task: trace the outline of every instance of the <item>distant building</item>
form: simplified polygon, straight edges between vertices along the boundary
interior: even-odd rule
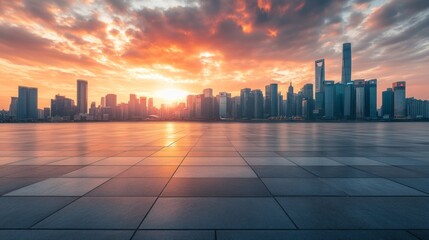
[[[344,117],[344,103],[345,97],[344,95],[345,91],[345,86],[347,85],[340,83],[336,83],[335,86],[335,107],[334,114],[335,118],[339,119],[343,119]]]
[[[253,94],[250,88],[244,88],[246,89],[241,89],[240,93],[241,111],[241,117],[247,119],[252,119],[254,116],[254,99]]]
[[[84,80],[79,80],[81,79],[77,80],[77,109],[78,113],[87,113],[88,109],[88,82]]]
[[[429,119],[429,101],[427,100],[420,100],[412,98],[408,98],[406,99],[407,119],[418,119],[416,120],[423,119]]]
[[[394,115],[394,93],[392,88],[387,88],[385,92],[384,90],[382,93],[382,103],[381,114],[383,119],[393,119]]]
[[[404,119],[406,116],[406,82],[404,81],[400,81],[398,82],[394,82],[392,86],[394,94],[394,118],[397,119]]]
[[[354,83],[355,82],[351,81],[344,86],[344,118],[350,120],[355,119],[356,115],[356,95]]]
[[[295,116],[295,108],[294,89],[291,81],[289,88],[288,86],[287,98],[286,115],[287,117],[291,117]]]
[[[232,97],[232,115],[233,119],[241,119],[241,111],[240,96],[234,96],[236,97]]]
[[[219,95],[219,117],[221,119],[231,118],[231,94],[226,92],[220,92]]]
[[[277,116],[278,116],[278,109],[279,105],[278,98],[278,84],[275,83],[265,86],[265,113],[266,117]]]
[[[54,117],[58,117],[61,119],[66,120],[70,120],[71,118],[75,113],[75,109],[74,102],[73,100],[60,95],[56,95],[55,97],[56,98],[51,100],[51,116]]]
[[[29,87],[19,86],[18,89],[18,94],[17,115],[17,119],[21,121],[30,120],[37,120],[38,118],[38,89]]]
[[[12,118],[16,118],[18,109],[18,97],[11,97],[11,101],[9,107],[9,112],[8,112],[10,117]]]
[[[334,116],[335,112],[335,85],[334,81],[333,81],[328,80],[324,81],[324,107],[325,105],[324,114],[325,114],[324,117],[326,119],[334,119],[335,115]]]
[[[341,83],[344,84],[351,82],[352,64],[352,58],[351,47],[351,43],[344,43],[343,46],[342,65],[342,74]]]
[[[320,116],[322,116],[324,107],[323,105],[324,103],[324,91],[325,71],[325,63],[324,59],[320,59],[320,60],[315,61],[315,113]]]
[[[364,119],[365,117],[365,80],[363,79],[357,79],[359,80],[354,80],[355,95],[356,99],[355,101],[356,115],[356,119]]]
[[[252,90],[252,94],[254,99],[254,105],[253,103],[254,109],[254,118],[257,119],[263,119],[264,117],[264,99],[262,91],[259,89],[255,89],[257,90]]]
[[[376,119],[378,118],[377,107],[377,79],[372,79],[365,82],[365,117],[372,119]]]

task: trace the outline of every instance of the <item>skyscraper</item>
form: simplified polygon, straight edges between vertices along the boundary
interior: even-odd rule
[[[365,80],[363,79],[357,79],[359,80],[354,80],[355,93],[356,99],[356,119],[364,119],[365,117]]]
[[[394,93],[392,88],[387,88],[385,92],[384,90],[382,93],[382,109],[381,113],[383,118],[388,119],[392,119],[394,115]]]
[[[398,82],[394,82],[392,85],[393,90],[394,94],[394,118],[401,119],[406,117],[406,82],[404,81],[400,81]]]
[[[377,119],[378,115],[377,108],[377,79],[372,79],[365,82],[365,86],[366,90],[365,91],[365,116],[372,119]]]
[[[278,99],[278,84],[275,83],[265,86],[265,114],[267,117],[274,116],[278,116],[278,108],[279,104]]]
[[[331,81],[328,80],[324,81],[324,90],[325,88],[324,95],[324,105],[325,107],[324,112],[325,116],[324,114],[325,119],[334,119],[335,107],[335,86],[334,81]]]
[[[336,83],[335,86],[335,110],[334,114],[336,118],[342,119],[344,116],[344,98],[345,84],[340,83]]]
[[[346,84],[349,82],[351,82],[351,74],[352,64],[351,47],[351,43],[344,43],[343,46],[342,66],[342,75],[341,82],[342,84]]]
[[[114,94],[107,94],[105,98],[105,103],[106,107],[108,107],[115,108],[117,105],[117,96]]]
[[[9,116],[15,118],[17,116],[18,104],[18,97],[11,97],[11,101],[9,107]]]
[[[219,118],[223,119],[232,117],[231,116],[230,108],[231,98],[231,94],[226,92],[220,92],[219,95]]]
[[[264,100],[262,91],[259,89],[255,89],[257,90],[252,90],[252,92],[254,100],[254,118],[257,119],[262,119],[264,116]]]
[[[324,108],[323,103],[324,105],[324,91],[325,71],[325,64],[324,59],[320,59],[315,61],[315,110],[320,117],[322,113]]]
[[[303,99],[301,105],[302,103],[302,116],[306,119],[312,119],[313,115],[314,105],[313,88],[313,84],[305,84],[301,90],[302,91]]]
[[[88,107],[88,83],[87,81],[78,79],[77,82],[77,109],[78,113],[87,113]]]
[[[344,118],[350,120],[355,118],[356,110],[355,105],[356,107],[356,102],[354,82],[352,81],[348,83],[347,83],[344,88]]]
[[[241,89],[240,94],[241,110],[241,114],[242,118],[251,119],[254,117],[254,100],[253,95],[250,88],[243,88],[245,89]]]
[[[21,86],[19,86],[18,89],[17,119],[20,120],[37,120],[38,118],[38,90],[37,88],[33,88]]]
[[[140,114],[142,118],[146,118],[148,116],[147,103],[147,98],[145,97],[140,97]]]
[[[295,111],[294,94],[294,89],[292,85],[292,82],[290,82],[290,85],[288,89],[287,96],[286,117],[291,117],[295,115]]]

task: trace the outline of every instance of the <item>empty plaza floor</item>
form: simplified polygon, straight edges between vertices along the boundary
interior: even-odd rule
[[[287,239],[335,240],[340,239],[395,239],[406,240],[429,239],[429,123],[207,123],[185,122],[126,122],[120,123],[74,123],[0,124],[0,239],[83,239],[152,240],[159,239],[180,240],[205,239],[209,240],[256,239],[280,240]]]

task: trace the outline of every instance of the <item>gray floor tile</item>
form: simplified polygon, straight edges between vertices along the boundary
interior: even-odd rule
[[[283,240],[287,239],[312,240],[388,240],[418,240],[406,231],[390,230],[326,230],[221,230],[217,232],[217,240],[258,240],[262,239],[267,240]]]
[[[35,224],[46,217],[65,206],[74,200],[76,198],[66,197],[0,197],[0,228],[28,228]]]
[[[132,177],[142,178],[149,177],[160,177],[164,178],[167,177],[167,178],[171,177],[176,170],[178,166],[133,166],[128,169],[116,177],[123,177],[127,178]]]
[[[410,187],[418,190],[429,194],[429,178],[393,178],[395,179],[390,179],[394,181]]]
[[[128,166],[87,166],[77,170],[64,175],[61,177],[69,178],[67,177],[74,178],[86,178],[84,177],[91,178],[103,178],[114,177],[123,172],[130,167]]]
[[[429,173],[426,174],[412,170],[407,169],[394,166],[354,166],[357,168],[363,171],[376,175],[380,177],[389,178],[413,178],[415,177],[420,178],[429,177]]]
[[[81,196],[107,181],[110,178],[50,178],[45,180],[44,180],[22,188],[16,190],[5,195],[7,196]]]
[[[101,240],[129,240],[133,234],[133,231],[119,230],[0,230],[0,239],[5,240],[61,240],[76,240],[80,239]]]
[[[317,176],[315,175],[314,175],[307,171],[303,168],[298,166],[252,166],[252,168],[256,173],[259,177],[264,178],[313,178]]]
[[[155,198],[147,197],[83,197],[52,215],[35,226],[35,228],[50,229],[136,229],[148,211],[155,200]]]
[[[328,178],[321,180],[324,182],[335,188],[345,192],[350,195],[355,196],[360,196],[358,195],[367,196],[424,196],[424,193],[386,179],[380,178]]]
[[[284,229],[293,228],[295,227],[274,199],[270,198],[249,198],[160,198],[156,203],[140,227],[142,229],[241,229],[261,228],[274,229]]]
[[[40,181],[44,180],[44,178],[0,178],[0,195],[2,195],[4,194],[23,187],[27,186]]]
[[[317,178],[263,178],[262,180],[266,185],[271,193],[276,196],[299,195],[315,196],[320,195],[335,195],[337,196],[346,195],[344,192],[332,187],[324,182]]]
[[[351,166],[355,165],[374,166],[383,166],[387,165],[386,163],[379,161],[372,159],[374,158],[358,157],[330,157],[330,159],[346,165],[351,165]]]
[[[132,240],[215,240],[215,231],[201,230],[139,230],[133,238]]]
[[[270,196],[271,195],[260,179],[255,178],[173,178],[168,184],[161,196],[199,196],[201,197],[208,196]]]
[[[278,165],[291,166],[295,166],[296,164],[290,161],[285,158],[281,157],[245,157],[246,162],[251,165]]]
[[[153,196],[155,197],[159,195],[167,183],[170,178],[115,178],[110,180],[102,185],[98,187],[89,193],[88,196]]]
[[[287,159],[291,161],[300,166],[338,166],[343,165],[343,164],[325,157],[288,157]]]
[[[429,198],[425,197],[279,197],[278,200],[291,218],[297,225],[301,229],[429,229]]]
[[[186,157],[182,163],[183,166],[190,165],[239,165],[243,165],[247,166],[247,163],[240,157]]]
[[[127,166],[134,165],[143,160],[145,158],[143,157],[109,157],[104,159],[103,159],[93,163],[92,165],[103,165],[107,166],[116,165],[123,165]]]
[[[174,177],[193,178],[193,177],[198,178],[212,178],[216,177],[223,178],[248,178],[257,177],[253,171],[250,167],[246,166],[180,166],[177,171],[174,175]]]
[[[372,178],[376,177],[375,175],[365,172],[349,166],[303,166],[303,168],[319,177],[326,178],[334,177],[347,178]]]

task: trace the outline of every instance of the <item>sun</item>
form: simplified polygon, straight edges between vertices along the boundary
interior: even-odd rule
[[[162,100],[164,103],[168,103],[181,102],[185,100],[187,95],[188,95],[188,92],[180,89],[162,89],[164,90],[160,90],[155,93],[155,97]]]

